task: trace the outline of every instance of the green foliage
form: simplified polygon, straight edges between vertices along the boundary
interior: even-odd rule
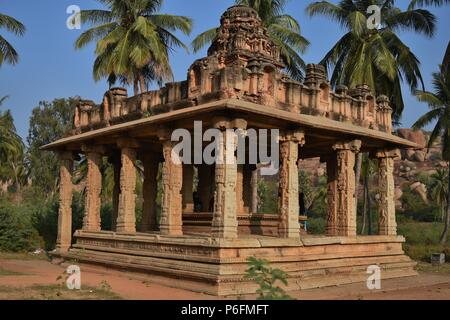
[[[263,213],[273,214],[278,212],[278,184],[273,181],[261,179],[258,179],[258,200],[259,198],[258,205],[259,205],[258,212]]]
[[[11,204],[3,200],[0,203],[0,251],[17,252],[27,252],[39,248],[41,244],[41,241],[28,216],[21,212],[20,208]]]
[[[405,236],[406,242],[404,248],[408,256],[415,260],[429,261],[432,253],[441,252],[448,254],[450,254],[450,243],[449,239],[444,245],[439,244],[439,237],[444,227],[444,223],[432,222],[434,223],[417,222],[409,220],[410,221],[398,221],[398,234]]]
[[[404,210],[404,215],[408,217],[417,221],[426,222],[431,222],[435,221],[439,215],[439,207],[434,203],[430,203],[428,204],[423,201],[422,198],[408,188],[403,189],[403,194],[401,198],[402,203],[402,207]]]
[[[307,225],[307,230],[309,234],[319,234],[317,235],[323,234],[321,235],[325,234],[326,230],[326,225],[327,223],[325,219],[320,217],[318,218],[308,218]]]
[[[278,281],[279,282],[286,286],[288,285],[287,274],[283,271],[279,269],[274,269],[270,267],[270,263],[266,260],[262,259],[258,259],[254,257],[248,258],[248,263],[249,267],[246,271],[246,278],[254,280],[259,286],[259,289],[256,291],[259,295],[258,300],[291,300],[292,298],[286,294],[286,293],[283,289],[276,285]]]
[[[368,84],[376,95],[386,95],[390,98],[394,113],[394,119],[399,119],[404,108],[401,85],[403,79],[413,91],[420,85],[424,87],[418,59],[410,49],[399,37],[400,31],[410,31],[432,37],[435,31],[436,19],[434,15],[427,10],[419,9],[402,10],[396,6],[397,1],[387,0],[357,0],[353,1],[341,1],[336,4],[330,1],[319,1],[309,4],[307,8],[307,14],[311,16],[324,16],[337,23],[347,32],[323,58],[321,64],[333,68],[331,83],[335,86],[343,84],[351,88],[363,84]],[[374,28],[369,28],[369,20],[372,14],[367,8],[372,5],[378,5],[381,9],[380,24]]]
[[[56,193],[59,179],[59,163],[56,156],[53,152],[40,151],[40,147],[55,141],[63,137],[72,127],[72,121],[75,108],[79,100],[78,97],[65,99],[56,99],[52,102],[40,102],[38,107],[33,108],[27,140],[29,146],[26,157],[26,161],[33,186],[37,187],[45,194]]]
[[[109,1],[97,0],[108,8],[99,10],[81,10],[81,22],[89,24],[93,27],[83,33],[76,41],[75,47],[79,49],[92,42],[96,42],[96,58],[93,69],[94,79],[108,78],[110,85],[118,80],[125,84],[134,83],[136,95],[139,91],[138,83],[142,94],[145,91],[148,83],[155,80],[160,83],[172,77],[172,72],[169,63],[169,52],[177,47],[188,48],[175,36],[174,31],[180,31],[186,35],[190,34],[192,27],[192,20],[186,17],[159,13],[163,4],[163,0],[154,1],[150,0],[128,1],[113,0]]]
[[[19,56],[17,52],[13,46],[0,34],[0,68],[4,62],[6,62],[12,65],[17,64],[19,60]],[[0,30],[4,29],[9,32],[17,36],[23,36],[26,30],[25,26],[20,22],[12,17],[0,13]]]

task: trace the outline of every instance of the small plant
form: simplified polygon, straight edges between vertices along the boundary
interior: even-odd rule
[[[258,259],[251,256],[248,260],[249,267],[246,271],[246,278],[254,280],[259,286],[259,289],[256,291],[259,295],[258,300],[291,300],[292,298],[286,294],[286,293],[283,289],[275,285],[278,281],[287,286],[288,283],[287,278],[287,274],[283,271],[279,269],[274,269],[270,267],[269,261],[262,259]]]
[[[101,281],[101,282],[99,286],[99,290],[106,292],[111,292],[112,288],[110,284],[105,280]]]

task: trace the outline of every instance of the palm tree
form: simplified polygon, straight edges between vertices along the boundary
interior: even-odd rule
[[[446,4],[450,4],[450,0],[411,0],[411,2],[409,6],[410,9],[414,9],[416,7],[430,6],[434,6],[438,7],[443,5]]]
[[[18,190],[20,190],[20,186],[21,176],[23,176],[23,170],[19,168],[24,154],[24,145],[21,138],[17,134],[13,118],[10,111],[8,110],[4,112],[0,112],[0,180],[5,181],[13,180]],[[7,97],[0,98],[0,107],[7,98]]]
[[[448,180],[448,171],[444,169],[438,169],[435,173],[431,175],[430,195],[432,199],[435,199],[436,203],[440,206],[441,216],[441,221],[444,222],[445,210],[447,206],[447,202],[448,186],[447,182]]]
[[[17,64],[19,60],[19,56],[17,52],[11,44],[0,34],[0,68],[4,61],[12,65]],[[12,17],[0,13],[0,29],[6,29],[7,31],[19,36],[23,36],[26,29],[24,25],[20,22]]]
[[[436,123],[429,139],[428,148],[430,148],[439,136],[441,138],[443,147],[442,154],[443,159],[450,163],[450,43],[449,41],[447,48],[442,64],[440,66],[440,71],[433,73],[433,82],[434,92],[420,91],[416,91],[416,96],[419,101],[427,103],[431,110],[417,120],[413,127],[416,130],[420,129],[435,121]],[[447,192],[447,208],[445,220],[445,227],[440,240],[443,245],[446,242],[448,237],[450,221],[450,192]],[[450,189],[450,173],[448,176],[448,185],[447,189]]]
[[[344,28],[347,32],[324,57],[321,64],[334,69],[332,74],[331,81],[334,86],[342,84],[352,87],[362,84],[366,84],[370,86],[374,94],[379,95],[383,94],[389,96],[394,110],[394,120],[399,121],[404,107],[401,88],[403,79],[413,91],[421,84],[423,89],[423,79],[419,68],[420,62],[407,45],[402,42],[397,33],[404,30],[422,34],[433,37],[435,28],[435,16],[428,11],[421,9],[410,9],[403,11],[395,6],[395,0],[341,0],[337,5],[328,1],[314,2],[307,7],[307,13],[311,16],[324,15],[335,21]],[[376,5],[381,9],[380,24],[375,28],[370,28],[368,22],[372,15],[367,11],[370,5]]]
[[[188,48],[172,32],[180,31],[187,35],[192,31],[192,20],[188,17],[164,14],[158,14],[164,0],[96,0],[109,8],[105,10],[84,10],[80,12],[82,23],[89,23],[92,27],[80,35],[75,44],[76,49],[84,48],[88,43],[96,41],[96,58],[93,69],[94,78],[96,81],[107,77],[110,84],[118,80],[124,83],[134,85],[135,94],[146,92],[149,82],[154,80],[161,82],[172,78],[172,73],[169,63],[169,53],[177,47]]]
[[[301,35],[301,29],[298,21],[288,14],[283,13],[288,0],[236,0],[236,4],[241,5],[246,5],[251,7],[257,11],[264,24],[267,28],[270,37],[273,42],[281,48],[281,56],[287,66],[287,70],[294,79],[299,80],[303,79],[303,71],[305,68],[305,63],[299,55],[305,52],[309,45],[309,41]],[[217,33],[218,28],[212,28],[197,36],[191,44],[195,53],[213,41]]]

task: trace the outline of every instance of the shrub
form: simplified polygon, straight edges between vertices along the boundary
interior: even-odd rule
[[[28,252],[40,248],[42,241],[37,232],[33,227],[30,220],[20,209],[20,208],[6,202],[0,204],[0,251],[17,252]]]
[[[308,218],[307,225],[307,229],[308,233],[313,234],[324,234],[326,230],[326,220],[323,218]]]
[[[267,260],[250,257],[248,260],[249,267],[246,271],[246,278],[252,279],[259,285],[259,289],[256,291],[259,295],[258,300],[291,300],[292,298],[286,294],[284,290],[276,285],[277,282],[280,282],[286,286],[288,285],[287,278],[287,274],[283,271],[279,269],[274,269],[270,267],[270,264]]]

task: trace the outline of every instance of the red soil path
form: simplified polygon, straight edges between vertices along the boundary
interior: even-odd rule
[[[450,300],[450,274],[421,273],[418,277],[386,280],[382,281],[382,290],[369,291],[364,283],[308,290],[290,293],[294,298],[303,300],[314,299],[406,299],[410,300],[419,299],[441,299]],[[164,286],[151,282],[151,276],[145,277],[140,277],[134,274],[98,267],[81,265],[82,284],[92,287],[98,287],[103,281],[107,281],[113,291],[125,299],[144,300],[207,300],[220,298],[207,295]],[[54,285],[58,283],[57,278],[65,271],[64,267],[52,264],[44,260],[0,260],[0,270],[14,271],[23,275],[0,275],[0,286],[4,286],[20,288],[36,285]],[[246,296],[245,299],[254,299],[256,296]]]

